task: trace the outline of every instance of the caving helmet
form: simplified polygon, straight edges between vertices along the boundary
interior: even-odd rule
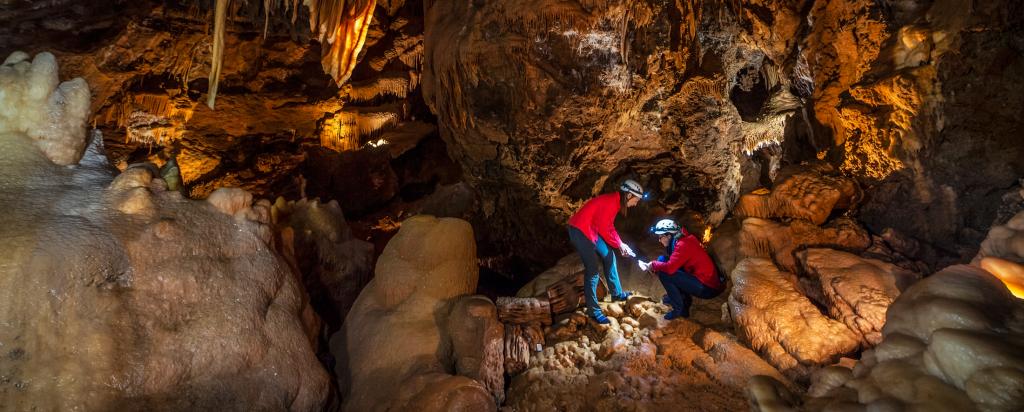
[[[631,194],[641,199],[645,199],[645,195],[642,186],[637,182],[631,179],[627,179],[622,183],[620,187],[620,191]]]
[[[669,234],[674,235],[680,232],[680,226],[676,222],[671,219],[663,219],[658,221],[655,225],[651,227],[650,231],[655,234],[660,236],[665,234]]]

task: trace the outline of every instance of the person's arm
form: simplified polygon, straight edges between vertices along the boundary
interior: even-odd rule
[[[684,245],[682,241],[677,242],[676,246],[668,260],[664,262],[660,261],[655,261],[651,262],[651,269],[657,272],[662,272],[671,275],[673,274],[681,268],[685,262],[686,258],[686,254]]]

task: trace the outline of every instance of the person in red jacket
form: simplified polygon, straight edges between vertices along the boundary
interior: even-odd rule
[[[603,261],[604,271],[609,289],[614,301],[624,301],[632,294],[622,290],[618,275],[615,256],[610,249],[618,249],[623,256],[636,257],[629,246],[622,242],[614,226],[615,217],[621,212],[636,205],[644,196],[642,187],[637,181],[627,180],[620,186],[619,192],[600,195],[588,201],[569,219],[568,226],[569,238],[582,260],[585,268],[584,283],[584,291],[587,310],[592,318],[601,325],[611,322],[603,314],[598,304],[596,293],[598,280],[598,256]]]
[[[688,233],[671,219],[664,219],[657,222],[650,230],[658,237],[661,244],[666,247],[668,257],[662,256],[656,261],[639,263],[640,269],[656,272],[666,291],[669,303],[674,309],[665,315],[665,319],[669,320],[679,317],[688,318],[693,296],[703,299],[713,298],[722,292],[724,286],[711,259],[696,236]]]

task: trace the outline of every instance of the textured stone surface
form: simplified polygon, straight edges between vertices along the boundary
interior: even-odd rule
[[[438,320],[448,316],[453,298],[473,293],[477,286],[476,250],[471,226],[463,220],[422,215],[405,220],[398,234],[391,240],[378,261],[373,280],[362,290],[345,320],[344,328],[331,338],[331,351],[338,360],[336,371],[339,377],[345,411],[404,410],[411,409],[436,411],[463,408],[469,410],[494,410],[494,399],[485,384],[466,377],[454,375],[449,326]]]
[[[797,262],[794,252],[803,248],[817,246],[830,247],[858,252],[870,247],[871,241],[867,233],[856,221],[846,218],[839,218],[831,222],[824,227],[819,227],[802,220],[796,220],[787,224],[756,218],[748,218],[743,220],[740,236],[740,252],[745,257],[759,257],[772,259],[781,269],[793,272],[797,270]]]
[[[882,342],[875,348],[865,352],[851,372],[833,371],[817,375],[814,390],[802,405],[805,410],[833,410],[837,408],[878,408],[935,410],[939,411],[970,410],[1004,411],[1019,410],[1024,404],[1024,362],[1019,351],[1024,331],[1021,327],[1024,301],[1014,297],[998,279],[979,268],[961,265],[949,267],[916,284],[905,292],[890,306]]]
[[[115,179],[96,141],[76,168],[53,165],[24,134],[0,134],[0,202],[5,212],[0,218],[0,244],[5,252],[0,260],[0,376],[0,409],[7,410],[219,410],[321,410],[326,404],[330,383],[328,375],[314,355],[308,308],[305,293],[286,264],[272,252],[270,229],[253,208],[245,206],[233,218],[205,202],[183,199],[179,192],[167,191],[148,167],[133,167]]]
[[[802,268],[815,278],[823,293],[830,317],[842,322],[853,331],[859,333],[862,344],[866,347],[877,345],[881,339],[887,309],[900,293],[920,278],[920,275],[880,261],[862,258],[849,253],[828,249],[811,248],[797,253]]]
[[[463,298],[453,305],[448,320],[448,326],[451,336],[453,355],[455,359],[455,369],[458,375],[465,376],[483,383],[499,406],[505,399],[504,358],[504,325],[498,321],[497,312],[493,302],[484,296],[475,295]]]
[[[833,212],[834,209],[842,210],[850,207],[859,193],[859,189],[851,178],[824,175],[813,169],[807,168],[778,180],[768,194],[751,193],[742,196],[733,212],[736,217],[756,217],[764,219],[775,218],[788,218],[805,219],[816,225],[822,225]]]
[[[289,202],[279,199],[271,208],[276,232],[291,231],[290,240],[286,241],[283,235],[281,242],[289,244],[290,253],[283,254],[292,258],[310,295],[311,300],[318,313],[334,328],[338,327],[357,297],[360,291],[371,279],[374,249],[372,244],[354,237],[337,202],[332,201],[325,204],[304,199]]]
[[[645,410],[676,410],[682,405],[700,405],[709,409],[740,410],[746,407],[742,397],[742,390],[755,375],[766,375],[780,381],[786,380],[778,371],[732,337],[685,319],[663,322],[665,327],[655,328],[622,315],[605,330],[592,329],[585,325],[569,334],[568,338],[547,346],[540,352],[531,354],[529,368],[513,378],[508,394],[507,407],[521,411],[565,410],[570,411],[616,411],[634,408]],[[660,320],[666,307],[648,302],[655,316]]]
[[[747,258],[739,263],[731,276],[734,285],[729,298],[729,308],[736,326],[737,334],[768,361],[789,377],[796,380],[806,379],[815,366],[829,365],[841,356],[853,353],[859,346],[859,337],[845,325],[826,316],[797,288],[795,275],[779,270],[769,260],[758,258]]]

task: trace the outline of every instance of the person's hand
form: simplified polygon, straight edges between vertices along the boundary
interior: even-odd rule
[[[636,257],[635,253],[632,250],[627,244],[623,243],[620,246],[620,251],[623,257]]]
[[[638,265],[642,271],[646,272],[650,272],[651,263],[649,262],[638,261]]]

